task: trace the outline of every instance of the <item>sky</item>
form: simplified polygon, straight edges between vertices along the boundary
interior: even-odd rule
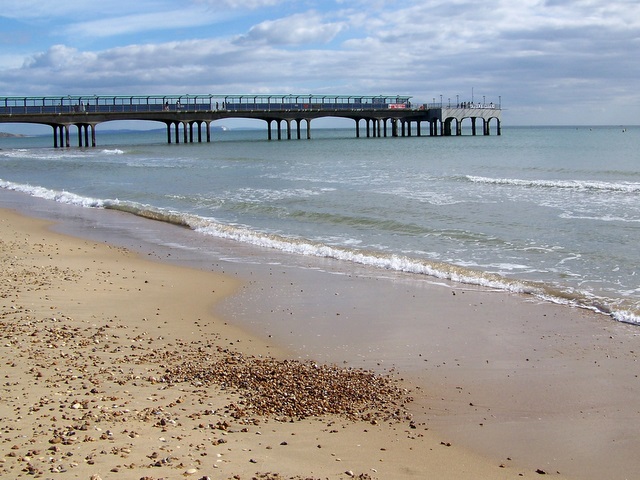
[[[442,100],[502,102],[502,125],[640,125],[640,1],[636,0],[137,0],[63,0],[0,0],[0,96],[21,96],[127,94],[286,94],[409,95],[414,105]]]

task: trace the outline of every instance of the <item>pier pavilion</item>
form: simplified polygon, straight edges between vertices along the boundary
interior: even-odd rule
[[[412,105],[410,96],[298,95],[205,95],[96,96],[77,95],[38,97],[0,97],[0,123],[26,123],[50,125],[53,129],[53,147],[70,147],[70,127],[75,126],[78,131],[78,147],[96,146],[96,126],[104,122],[122,120],[154,121],[166,124],[168,143],[211,141],[210,125],[214,121],[234,118],[257,119],[267,122],[267,138],[276,139],[311,138],[311,120],[324,117],[347,118],[355,121],[356,137],[361,137],[361,122],[365,123],[366,137],[409,136],[421,136],[423,122],[429,123],[429,136],[462,135],[462,125],[468,118],[471,122],[471,134],[476,136],[476,123],[481,122],[483,135],[490,135],[490,124],[495,123],[497,136],[501,134],[501,103],[479,104],[468,102],[454,105],[439,103]]]

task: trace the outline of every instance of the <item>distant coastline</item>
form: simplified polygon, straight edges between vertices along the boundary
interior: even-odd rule
[[[26,137],[26,135],[20,134],[15,134],[4,132],[0,132],[0,138],[7,138],[22,137]]]

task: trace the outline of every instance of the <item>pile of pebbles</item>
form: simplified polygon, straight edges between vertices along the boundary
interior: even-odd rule
[[[367,370],[352,368],[342,368],[335,365],[319,364],[313,361],[281,360],[246,356],[242,353],[225,351],[220,359],[204,362],[200,359],[190,360],[168,368],[161,381],[169,383],[187,382],[198,385],[217,385],[224,389],[232,389],[241,400],[228,406],[231,414],[235,419],[252,415],[273,417],[277,419],[299,419],[327,415],[340,415],[354,421],[366,421],[375,423],[381,420],[403,420],[410,419],[404,405],[412,400],[407,391],[399,386],[397,381],[389,375],[381,375]]]

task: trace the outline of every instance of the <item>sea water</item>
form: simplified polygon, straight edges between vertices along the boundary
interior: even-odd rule
[[[299,256],[317,256],[369,266],[373,272],[397,271],[530,294],[545,300],[592,309],[624,322],[640,323],[640,168],[640,127],[504,127],[501,136],[484,136],[355,138],[354,129],[312,130],[312,140],[267,140],[265,130],[213,131],[211,143],[167,144],[165,131],[97,133],[97,148],[51,148],[52,136],[0,139],[0,187],[86,208],[115,209],[144,217],[185,226],[197,231],[201,239],[219,237]]]

